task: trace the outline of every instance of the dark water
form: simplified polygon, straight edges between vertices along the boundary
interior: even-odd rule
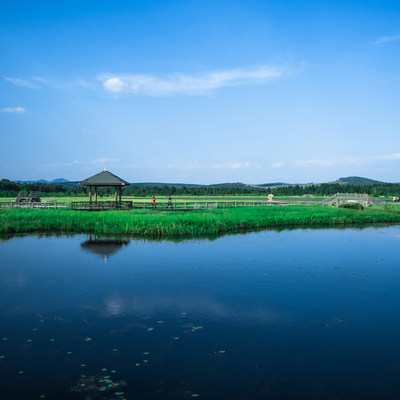
[[[192,240],[179,243],[138,240],[96,240],[86,236],[41,237],[29,236],[0,241],[0,399],[167,399],[400,399],[400,226],[366,229],[269,231],[224,237],[213,240]]]

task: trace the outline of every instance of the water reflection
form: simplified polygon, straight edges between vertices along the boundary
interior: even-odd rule
[[[81,248],[87,252],[101,256],[104,260],[105,264],[110,256],[114,254],[130,243],[130,239],[103,238],[99,238],[95,236],[90,236],[88,240],[86,240],[80,244]]]
[[[182,242],[77,235],[56,237],[37,235],[0,242],[0,397],[8,400],[55,399],[59,400],[122,399],[170,400],[199,398],[204,400],[323,399],[399,399],[400,393],[398,384],[400,351],[398,306],[400,302],[400,270],[398,262],[399,227],[369,228],[265,231],[207,239],[186,239]]]

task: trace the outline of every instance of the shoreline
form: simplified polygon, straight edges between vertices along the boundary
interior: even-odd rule
[[[256,208],[201,210],[186,212],[175,211],[173,214],[167,211],[150,210],[104,211],[97,212],[89,211],[77,211],[61,209],[54,210],[0,209],[0,234],[29,233],[81,233],[105,235],[122,235],[136,237],[191,237],[240,232],[272,228],[333,226],[370,225],[385,223],[400,223],[400,207],[390,206],[376,206],[358,210],[317,205],[319,206],[303,206]]]

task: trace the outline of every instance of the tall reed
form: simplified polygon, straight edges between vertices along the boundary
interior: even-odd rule
[[[0,209],[0,233],[35,232],[74,232],[104,234],[115,234],[149,236],[170,236],[214,234],[232,231],[270,227],[291,226],[339,225],[369,223],[400,222],[400,207],[370,207],[363,210],[353,210],[319,205],[313,206],[242,208],[184,211],[165,211],[141,209],[126,211],[104,211],[100,212],[76,211],[64,209],[50,210],[8,209]]]

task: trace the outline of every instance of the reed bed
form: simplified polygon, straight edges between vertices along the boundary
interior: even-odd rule
[[[126,211],[104,211],[100,212],[74,211],[66,209],[48,210],[14,209],[0,209],[0,233],[51,232],[91,233],[109,235],[123,235],[159,237],[166,236],[189,236],[215,234],[227,232],[273,227],[292,226],[313,226],[387,223],[400,222],[400,208],[389,205],[370,207],[363,210],[344,209],[331,206],[315,206],[242,208],[203,210],[195,210],[187,212],[138,209]]]

